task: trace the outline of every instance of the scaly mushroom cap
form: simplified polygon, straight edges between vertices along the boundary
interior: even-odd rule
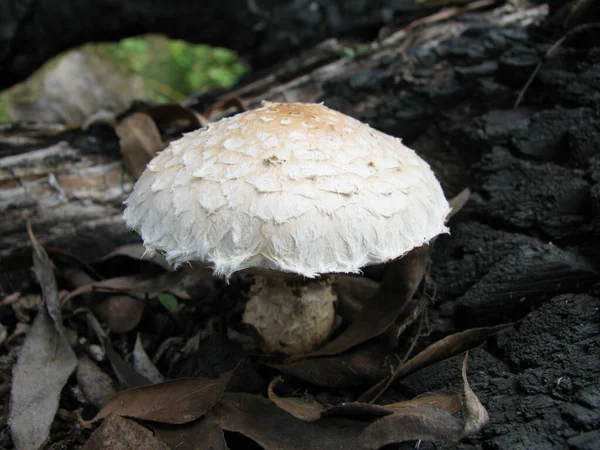
[[[191,133],[172,143],[151,161],[128,199],[124,217],[127,225],[140,233],[149,252],[161,251],[175,265],[190,261],[204,262],[212,266],[216,275],[227,277],[237,271],[252,267],[270,269],[311,277],[319,274],[340,272],[357,273],[362,267],[391,260],[447,231],[445,219],[450,209],[439,184],[427,163],[398,139],[380,132],[352,118],[319,104],[284,103],[265,103],[261,108],[224,119]]]

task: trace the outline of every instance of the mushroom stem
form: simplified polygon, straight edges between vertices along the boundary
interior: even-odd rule
[[[249,294],[250,298],[243,316],[243,322],[252,326],[256,329],[263,339],[263,349],[267,352],[280,352],[290,355],[297,355],[311,351],[323,344],[328,338],[333,328],[335,319],[335,309],[334,304],[337,298],[332,288],[332,277],[321,278],[317,280],[303,279],[296,277],[271,277],[257,276]]]

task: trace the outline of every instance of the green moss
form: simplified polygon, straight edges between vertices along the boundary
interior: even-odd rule
[[[0,94],[0,123],[7,123],[11,122],[11,118],[7,96],[5,95]]]
[[[142,37],[138,37],[126,39],[117,44],[99,44],[100,50],[117,60],[122,67],[141,76],[146,83],[149,97],[154,100],[162,102],[167,101],[178,101],[195,92],[217,88],[227,88],[232,87],[246,70],[245,66],[239,59],[236,53],[223,48],[216,48],[205,45],[194,45],[178,40],[170,40],[158,35],[150,35]]]
[[[128,38],[116,43],[87,44],[81,49],[92,52],[100,52],[116,62],[124,72],[141,76],[144,81],[147,98],[159,102],[168,102],[179,101],[196,92],[218,88],[231,88],[247,69],[235,52],[222,48],[217,48],[206,45],[194,45],[178,40],[171,40],[159,35],[145,35],[147,36]],[[44,72],[50,67],[55,67],[61,56],[57,56],[31,77],[36,83],[24,83],[0,94],[0,122],[11,122],[9,107],[12,100],[33,101],[39,94],[39,84]]]

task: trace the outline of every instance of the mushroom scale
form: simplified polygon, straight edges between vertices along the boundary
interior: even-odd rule
[[[128,226],[139,232],[149,253],[163,252],[170,263],[177,265],[190,261],[204,262],[213,267],[215,275],[227,278],[238,271],[250,268],[270,269],[311,278],[326,273],[357,273],[365,266],[390,261],[448,231],[444,221],[450,209],[439,184],[427,163],[398,139],[380,132],[352,118],[319,104],[283,103],[264,103],[261,108],[224,119],[191,133],[172,143],[154,158],[140,178],[127,202],[124,218]]]

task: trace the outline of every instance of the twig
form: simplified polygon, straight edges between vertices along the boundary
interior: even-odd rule
[[[414,339],[412,340],[411,344],[403,358],[400,360],[392,372],[387,378],[385,383],[378,393],[368,402],[370,403],[375,403],[387,390],[394,381],[396,379],[396,375],[400,369],[406,362],[412,353],[421,335],[421,331],[424,321],[424,314],[421,314],[421,318],[417,332]],[[372,388],[368,392],[373,390],[373,388],[376,388],[381,384],[379,383]]]
[[[538,63],[527,81],[521,90],[513,107],[516,108],[520,105],[524,98],[528,90],[535,79],[543,64],[551,57],[555,54],[566,39],[567,35],[565,34],[550,47],[546,52],[542,58]]]

